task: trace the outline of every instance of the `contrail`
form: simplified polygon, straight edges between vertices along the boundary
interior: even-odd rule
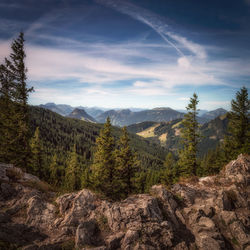
[[[184,37],[182,37],[169,31],[170,27],[156,15],[144,9],[134,5],[125,1],[117,0],[116,1],[112,0],[94,0],[98,3],[112,8],[124,14],[128,15],[137,20],[147,25],[160,35],[165,42],[175,49],[180,56],[185,57],[184,53],[182,51],[174,42],[170,41],[167,37],[168,37],[180,44],[200,58],[205,58],[206,54],[203,48],[199,45],[189,41]]]

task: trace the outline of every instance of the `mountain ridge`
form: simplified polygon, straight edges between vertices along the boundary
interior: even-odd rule
[[[157,107],[152,109],[138,110],[137,108],[117,109],[119,108],[109,109],[98,107],[87,107],[79,106],[75,108],[82,109],[84,109],[87,114],[94,118],[97,122],[101,123],[105,123],[108,116],[110,117],[112,125],[119,126],[127,126],[138,123],[146,121],[159,122],[167,122],[178,118],[182,118],[186,112],[184,109],[183,112],[173,109],[169,107]],[[219,108],[214,110],[209,111],[205,110],[200,110],[197,118],[199,123],[203,124],[227,112],[225,109]],[[44,105],[40,105],[40,107],[46,108],[58,113],[63,116],[67,116],[75,109],[69,105],[50,103]]]

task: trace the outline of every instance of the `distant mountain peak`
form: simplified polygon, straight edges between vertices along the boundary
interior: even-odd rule
[[[174,110],[169,107],[157,107],[152,109],[153,110],[160,110],[158,111],[167,110]]]
[[[87,114],[85,110],[81,108],[75,108],[68,116],[68,117],[82,120],[90,122],[94,122],[95,124],[96,120],[94,118]]]

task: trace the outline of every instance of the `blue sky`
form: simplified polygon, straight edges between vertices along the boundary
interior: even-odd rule
[[[28,69],[28,84],[35,87],[35,92],[30,95],[30,103],[35,105],[48,102],[63,103],[75,106],[98,106],[110,108],[142,107],[140,108],[171,107],[177,109],[184,109],[193,93],[197,93],[200,99],[199,108],[211,110],[220,107],[229,109],[231,100],[243,85],[250,88],[250,0],[222,0],[218,1],[178,0],[139,0],[135,1],[119,0],[14,0],[0,0],[0,61],[9,54],[11,42],[21,30],[25,32],[27,57],[26,62]]]

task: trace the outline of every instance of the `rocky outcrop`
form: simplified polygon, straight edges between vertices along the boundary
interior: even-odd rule
[[[90,191],[85,189],[77,192],[65,194],[58,197],[42,182],[36,177],[25,173],[21,170],[10,165],[0,164],[0,249],[14,249],[18,247],[25,249],[127,249],[173,249],[177,250],[200,249],[205,250],[228,249],[250,249],[250,238],[249,234],[250,226],[250,194],[249,190],[250,166],[250,157],[241,155],[236,160],[231,162],[223,169],[219,175],[196,179],[176,184],[170,191],[163,186],[159,185],[152,187],[150,194],[133,195],[120,202],[111,202],[100,199],[97,195]]]

